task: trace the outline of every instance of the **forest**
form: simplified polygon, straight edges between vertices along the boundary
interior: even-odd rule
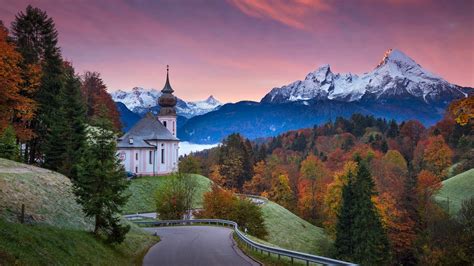
[[[474,241],[473,226],[474,197],[465,201],[459,213],[449,212],[449,198],[443,205],[435,201],[434,197],[442,187],[442,181],[474,167],[474,137],[472,133],[472,114],[474,100],[472,96],[451,104],[442,120],[428,128],[416,120],[398,122],[356,114],[349,118],[340,118],[312,128],[290,131],[275,137],[251,141],[238,134],[229,135],[219,147],[191,154],[180,161],[180,171],[199,173],[210,177],[214,182],[235,192],[265,196],[283,206],[308,221],[323,228],[334,241],[332,256],[366,265],[400,264],[407,265],[460,265],[474,261],[472,245]]]

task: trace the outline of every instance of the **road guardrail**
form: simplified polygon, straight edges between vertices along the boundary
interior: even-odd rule
[[[247,237],[239,228],[238,224],[234,221],[218,219],[191,219],[189,220],[168,220],[146,221],[131,221],[137,224],[145,226],[171,226],[182,225],[205,224],[212,224],[233,227],[234,230],[238,238],[251,249],[258,251],[276,255],[280,258],[282,256],[290,258],[292,262],[296,260],[304,261],[308,265],[312,263],[327,265],[358,265],[353,263],[338,260],[320,256],[284,249],[270,246],[259,243]]]

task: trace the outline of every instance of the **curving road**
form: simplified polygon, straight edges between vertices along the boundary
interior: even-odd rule
[[[143,261],[143,265],[161,265],[165,266],[178,265],[204,265],[208,266],[217,265],[224,265],[228,266],[235,265],[260,265],[244,254],[236,245],[232,237],[232,230],[229,228],[209,226],[180,226],[176,227],[145,228],[145,230],[156,233],[161,237],[161,241],[152,247],[145,256]]]

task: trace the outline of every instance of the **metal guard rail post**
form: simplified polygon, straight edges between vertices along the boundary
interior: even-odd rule
[[[352,263],[315,255],[293,251],[285,249],[268,246],[254,241],[249,238],[243,233],[239,229],[237,223],[233,221],[217,219],[193,219],[189,220],[172,220],[150,221],[133,221],[134,223],[145,226],[170,226],[182,224],[184,225],[201,224],[206,224],[229,225],[233,227],[239,239],[249,246],[257,250],[281,256],[285,256],[292,259],[296,259],[304,261],[308,264],[311,262],[326,265],[358,265],[353,263]]]

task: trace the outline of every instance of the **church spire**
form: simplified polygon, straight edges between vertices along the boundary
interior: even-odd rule
[[[172,94],[174,91],[171,86],[169,80],[169,67],[167,64],[167,70],[166,81],[163,89],[161,90],[162,94],[159,98],[157,103],[161,106],[159,115],[176,115],[176,111],[175,107],[177,102],[177,98]]]
[[[171,86],[169,80],[169,65],[167,65],[167,69],[166,82],[164,88],[160,91],[163,93],[173,93],[174,91]]]

